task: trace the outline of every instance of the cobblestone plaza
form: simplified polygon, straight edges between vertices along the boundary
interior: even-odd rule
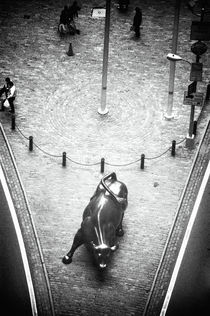
[[[4,77],[10,77],[17,87],[15,129],[11,130],[11,115],[7,112],[0,112],[0,120],[12,150],[26,193],[34,223],[39,239],[48,275],[56,315],[143,315],[144,310],[159,263],[202,135],[209,117],[209,108],[204,108],[201,116],[201,107],[196,107],[195,119],[199,119],[194,149],[188,149],[185,145],[190,115],[190,105],[183,105],[183,97],[189,83],[190,68],[187,63],[177,62],[176,69],[173,111],[174,119],[166,120],[164,115],[167,107],[169,74],[169,62],[165,57],[171,52],[175,1],[171,0],[130,1],[129,10],[124,13],[119,12],[116,1],[111,1],[111,14],[107,93],[108,115],[100,115],[97,110],[100,104],[104,35],[104,18],[91,18],[91,8],[105,6],[105,1],[81,1],[81,8],[76,24],[80,31],[79,35],[60,37],[57,31],[59,16],[66,1],[44,0],[30,1],[22,0],[16,1],[1,1],[0,10],[1,33],[0,38],[0,84],[4,85]],[[100,166],[101,158],[105,159],[105,174],[113,171],[128,187],[128,206],[124,219],[125,235],[121,238],[119,250],[114,255],[106,274],[102,279],[95,269],[84,247],[78,248],[71,265],[63,265],[61,258],[69,249],[74,236],[81,223],[82,213],[101,178]],[[190,29],[192,20],[197,19],[190,11],[185,1],[181,2],[177,53],[190,62],[195,62],[195,55],[191,52]],[[140,39],[136,40],[130,30],[136,5],[142,7],[143,19]],[[198,83],[198,91],[205,93],[209,78],[209,49],[201,58],[203,65],[203,81]],[[3,146],[0,145],[0,160],[5,169],[9,169],[3,154]],[[28,137],[33,135],[34,145],[33,152],[28,149]],[[175,158],[171,154],[171,144],[174,139],[177,144]],[[62,152],[67,154],[66,167],[62,166]],[[144,169],[140,168],[141,154],[145,155]],[[74,53],[73,57],[67,54],[70,42]]]

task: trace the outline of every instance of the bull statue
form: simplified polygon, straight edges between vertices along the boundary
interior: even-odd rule
[[[107,264],[110,257],[110,254],[118,248],[117,236],[121,237],[124,233],[122,226],[123,216],[128,204],[127,199],[128,191],[125,184],[117,180],[116,174],[113,172],[102,178],[94,194],[90,200],[83,213],[83,220],[80,227],[75,236],[70,251],[63,257],[62,261],[64,264],[68,264],[72,262],[72,258],[75,251],[78,247],[84,244],[92,251],[97,265],[99,269],[103,269],[107,267]]]

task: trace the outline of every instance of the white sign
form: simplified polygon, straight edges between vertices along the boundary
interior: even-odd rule
[[[105,18],[106,14],[106,9],[101,7],[102,8],[96,7],[94,8],[92,8],[91,13],[91,17],[94,18]]]

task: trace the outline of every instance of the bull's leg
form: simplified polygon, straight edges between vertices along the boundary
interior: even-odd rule
[[[64,264],[68,264],[72,262],[72,258],[74,253],[76,249],[84,243],[83,238],[81,227],[77,232],[74,238],[72,246],[69,252],[63,257],[62,261]]]
[[[119,225],[116,230],[116,234],[118,237],[122,237],[124,235],[124,231],[122,227],[122,223],[124,215],[124,213],[123,213],[120,224]]]

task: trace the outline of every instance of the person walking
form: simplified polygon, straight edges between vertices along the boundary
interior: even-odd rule
[[[68,10],[68,6],[66,4],[61,12],[60,16],[60,20],[59,23],[64,25],[68,24],[69,16]]]
[[[131,28],[135,33],[135,35],[138,39],[140,36],[140,27],[142,23],[142,12],[140,8],[138,7],[136,7],[135,10],[136,12],[133,19],[133,24]]]
[[[60,33],[60,35],[62,35],[66,33],[67,33],[67,28],[69,21],[69,16],[68,7],[69,6],[65,5],[62,11],[61,10],[59,25],[58,24],[58,29]]]
[[[69,8],[68,15],[69,13],[69,27],[70,31],[72,28],[72,33],[77,34],[75,33],[80,34],[80,30],[79,30],[76,28],[75,19],[78,18],[78,11],[82,10],[80,9],[82,8],[78,5],[77,1],[74,1],[72,5]]]
[[[58,28],[59,33],[60,31],[60,35],[63,35],[67,33],[68,31],[70,34],[71,35],[80,34],[80,32],[81,31],[77,30],[74,19],[77,18],[78,18],[78,11],[81,9],[77,3],[77,1],[74,1],[72,5],[68,7],[69,6],[65,5],[61,13]]]
[[[78,11],[82,10],[80,9],[82,8],[78,5],[77,1],[72,2],[74,3],[69,7],[69,13],[70,19],[73,19],[78,18]]]
[[[0,111],[4,111],[5,109],[4,102],[5,104],[6,100],[9,102],[10,110],[11,113],[15,113],[14,102],[16,95],[16,88],[14,84],[10,79],[8,76],[5,80],[6,84],[0,90],[0,95],[1,97],[4,92],[6,97],[2,102]]]
[[[9,83],[9,90],[7,96],[8,101],[10,105],[11,110],[10,111],[11,113],[15,113],[14,101],[16,96],[16,88],[13,82],[11,80]]]

